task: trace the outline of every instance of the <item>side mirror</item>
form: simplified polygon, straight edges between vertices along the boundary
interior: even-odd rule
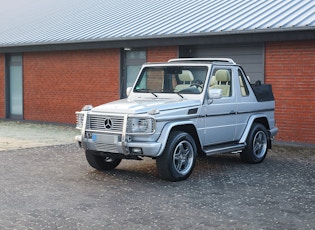
[[[211,99],[218,99],[222,98],[222,90],[220,89],[209,89],[208,94],[208,98]]]
[[[126,92],[127,98],[129,96],[132,90],[132,87],[127,87]]]

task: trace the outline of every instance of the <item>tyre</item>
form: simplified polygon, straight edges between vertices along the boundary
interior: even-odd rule
[[[161,178],[165,180],[172,181],[179,181],[184,180],[188,178],[192,172],[195,165],[196,158],[197,154],[197,150],[195,142],[193,138],[187,133],[179,131],[174,131],[170,133],[170,134],[165,148],[163,154],[156,159],[157,168]]]
[[[115,168],[120,164],[121,160],[122,159],[112,157],[110,154],[103,153],[102,155],[95,151],[86,150],[85,152],[86,158],[91,167],[92,167],[98,170],[111,170]]]
[[[241,156],[241,160],[246,163],[250,163],[253,164],[262,162],[265,158],[267,154],[268,148],[268,136],[266,128],[261,124],[255,122],[252,126],[247,138],[246,143],[247,144],[245,148],[242,152],[240,156]]]

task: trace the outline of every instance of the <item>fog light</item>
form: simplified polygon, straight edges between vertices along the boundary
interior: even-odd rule
[[[131,153],[138,154],[142,154],[142,148],[136,147],[132,147],[134,148],[130,148]]]

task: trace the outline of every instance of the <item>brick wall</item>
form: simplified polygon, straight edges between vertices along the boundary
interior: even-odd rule
[[[5,56],[4,54],[0,54],[0,118],[4,118],[5,116],[5,85],[4,87],[5,81]]]
[[[147,61],[150,62],[165,62],[172,58],[176,58],[178,54],[178,47],[171,46],[173,47],[151,47],[147,49]],[[149,74],[157,76],[154,79],[156,80],[152,82],[153,78],[151,78],[150,82],[147,82],[148,86],[148,88],[159,89],[162,84],[163,73],[162,73],[159,71],[153,71]]]
[[[91,104],[94,106],[114,100],[119,98],[119,66],[120,54],[119,49],[105,49],[107,50],[48,52],[24,53],[23,58],[24,82],[24,120],[44,121],[66,123],[75,123],[75,111],[81,110],[82,106],[86,104]]]
[[[114,100],[119,99],[120,69],[120,53],[119,49],[108,49],[104,50],[67,51],[49,52],[32,52],[23,54],[24,108],[24,120],[66,123],[75,124],[75,117],[74,112],[79,110],[86,104],[99,105]],[[177,58],[177,47],[154,47],[147,49],[147,60],[151,62],[165,61],[171,58]],[[0,118],[5,118],[4,85],[4,55],[0,55]]]
[[[147,61],[150,62],[163,62],[167,61],[172,58],[177,58],[178,56],[178,47],[176,46],[173,46],[169,47],[151,47],[147,49]]]
[[[276,138],[279,140],[287,142],[295,142],[315,144],[315,71],[315,40],[310,41],[282,42],[271,42],[266,44],[265,57],[265,66],[266,82],[272,84],[276,102],[276,120],[279,132]]]

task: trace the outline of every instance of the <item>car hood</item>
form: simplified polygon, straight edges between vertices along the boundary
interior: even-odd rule
[[[169,110],[180,109],[182,108],[196,106],[200,105],[200,100],[196,100],[174,99],[141,99],[133,100],[126,98],[128,99],[123,99],[104,104],[96,107],[92,109],[92,112],[111,113],[137,114],[149,113],[155,110],[163,111],[164,110]]]

